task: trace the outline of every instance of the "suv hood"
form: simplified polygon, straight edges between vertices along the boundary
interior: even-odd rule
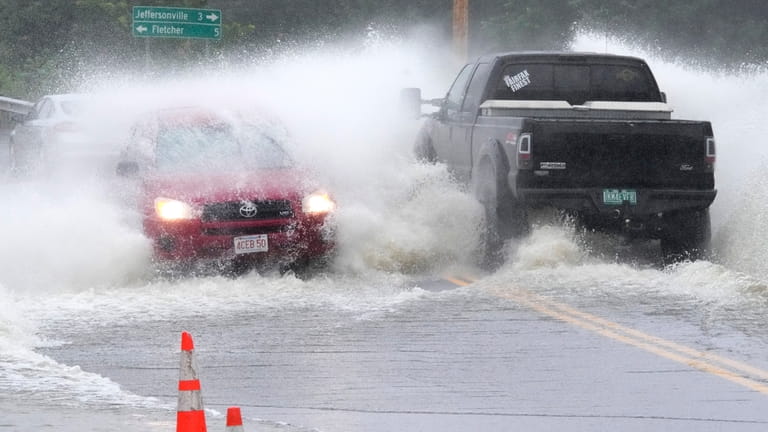
[[[193,204],[233,201],[247,199],[278,199],[301,200],[305,194],[310,193],[314,190],[315,184],[294,168],[286,169],[262,170],[255,172],[233,173],[229,174],[179,173],[156,175],[144,180],[144,198],[151,203],[156,197],[162,197],[180,200]]]

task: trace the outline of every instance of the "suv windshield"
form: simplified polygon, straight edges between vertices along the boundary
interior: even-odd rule
[[[573,64],[528,63],[514,63],[505,66],[491,94],[491,99],[521,100],[564,100],[573,105],[580,105],[587,101],[624,101],[657,102],[661,101],[660,93],[649,71],[639,65]]]
[[[77,100],[65,100],[60,102],[61,109],[66,115],[74,117],[81,117],[85,109],[85,105],[83,101]]]
[[[158,169],[164,171],[188,170],[227,171],[242,169],[257,169],[286,167],[290,165],[290,161],[285,152],[274,139],[261,132],[250,130],[247,135],[238,136],[230,125],[223,123],[214,123],[210,124],[196,125],[183,124],[162,126],[158,131],[155,154],[155,161]]]

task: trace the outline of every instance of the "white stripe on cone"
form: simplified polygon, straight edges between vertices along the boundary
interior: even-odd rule
[[[194,354],[194,346],[191,335],[184,331],[182,335],[178,389],[179,391],[177,413],[177,432],[206,432],[205,415],[204,413],[196,362]]]

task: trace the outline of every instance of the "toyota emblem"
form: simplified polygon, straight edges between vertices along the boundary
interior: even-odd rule
[[[253,202],[249,201],[242,201],[242,204],[239,210],[240,215],[245,218],[252,218],[256,216],[258,212],[258,208]]]

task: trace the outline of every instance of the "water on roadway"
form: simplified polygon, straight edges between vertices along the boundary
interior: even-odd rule
[[[306,281],[289,276],[251,274],[235,279],[219,276],[171,280],[156,278],[149,271],[149,247],[114,183],[86,176],[4,180],[0,184],[0,430],[170,430],[174,429],[179,335],[183,329],[194,334],[210,430],[222,428],[227,405],[242,406],[247,430],[341,431],[442,430],[764,430],[768,421],[763,371],[768,369],[766,262],[763,244],[768,235],[759,220],[766,216],[761,138],[766,111],[761,96],[768,88],[766,74],[712,75],[649,59],[679,118],[712,119],[719,144],[718,179],[720,195],[713,208],[716,256],[710,260],[663,268],[654,259],[651,244],[628,248],[597,235],[578,233],[542,218],[529,239],[509,246],[509,260],[490,276],[471,268],[480,208],[441,168],[414,164],[408,155],[413,128],[392,128],[397,121],[381,108],[400,86],[424,83],[436,94],[451,76],[429,81],[406,51],[379,47],[372,52],[343,60],[312,58],[318,101],[339,97],[338,83],[364,82],[344,95],[361,96],[375,79],[378,105],[363,97],[331,112],[300,98],[274,97],[307,160],[318,162],[338,196],[339,256],[333,271]],[[277,87],[308,78],[302,60],[293,59],[258,72]],[[663,342],[620,333],[613,323],[687,347],[687,354]],[[221,80],[231,93],[244,91],[242,76]],[[584,38],[575,48],[601,51],[590,38]],[[113,90],[130,104],[130,90]]]

